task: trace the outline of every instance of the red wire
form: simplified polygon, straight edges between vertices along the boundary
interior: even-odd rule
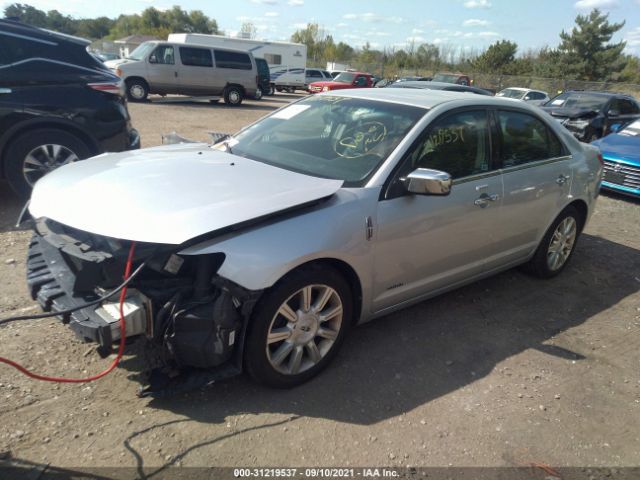
[[[120,339],[118,352],[116,357],[109,367],[103,371],[93,376],[85,378],[71,378],[44,376],[30,371],[16,362],[0,356],[0,363],[4,363],[13,367],[29,377],[38,380],[61,383],[84,383],[94,381],[105,376],[115,369],[123,356],[126,337],[126,323],[124,315],[123,306],[127,291],[127,285],[120,292],[119,305],[120,320],[119,318]],[[128,256],[124,274],[124,280],[127,280],[130,276],[135,248],[135,242],[132,242]]]

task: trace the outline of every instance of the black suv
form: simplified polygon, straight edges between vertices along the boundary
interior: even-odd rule
[[[46,173],[59,166],[107,151],[116,152],[140,147],[139,133],[132,128],[121,81],[101,62],[86,51],[89,41],[29,26],[10,20],[0,20],[0,176],[6,179],[18,194],[27,196],[35,182]]]
[[[560,122],[579,140],[585,142],[591,142],[608,134],[619,130],[640,117],[640,106],[634,98],[627,95],[617,93],[594,91],[565,91],[540,107]]]

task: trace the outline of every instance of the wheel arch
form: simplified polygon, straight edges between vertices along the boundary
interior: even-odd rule
[[[57,120],[46,119],[48,120],[39,120],[18,125],[7,132],[0,139],[0,176],[5,177],[5,153],[14,140],[25,134],[36,130],[49,129],[57,129],[76,136],[85,143],[93,155],[101,153],[98,141],[89,133],[84,130],[73,123]]]
[[[246,91],[244,87],[241,84],[229,82],[225,85],[225,91],[229,88],[231,87],[235,87],[239,88],[242,93],[243,97],[246,97]]]
[[[589,211],[587,203],[581,199],[576,199],[567,205],[565,208],[570,207],[574,207],[579,212],[580,216],[580,232],[582,232],[587,220]]]

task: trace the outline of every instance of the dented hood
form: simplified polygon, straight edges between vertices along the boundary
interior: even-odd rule
[[[122,239],[156,243],[179,244],[195,237],[296,207],[330,196],[340,189],[342,181],[319,178],[297,173],[245,158],[214,150],[203,144],[165,146],[115,154],[106,154],[59,168],[38,181],[34,188],[29,208],[31,215],[36,218],[45,217],[75,228],[96,234]]]

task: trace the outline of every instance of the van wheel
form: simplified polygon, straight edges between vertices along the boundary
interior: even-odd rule
[[[263,96],[263,91],[261,87],[257,87],[255,96],[254,97],[255,100],[261,100],[261,99]]]
[[[135,102],[142,102],[146,100],[149,93],[149,88],[146,82],[142,79],[135,78],[133,79],[127,79],[125,83],[127,88],[127,97],[130,101]]]
[[[76,136],[65,131],[56,129],[40,129],[27,132],[20,136],[9,145],[6,154],[5,174],[8,181],[15,192],[22,197],[28,197],[36,181],[51,171],[63,165],[89,157],[91,152],[88,146]]]
[[[224,96],[224,100],[227,105],[234,106],[238,106],[242,103],[243,99],[243,95],[242,91],[239,87],[231,86],[225,89]]]

